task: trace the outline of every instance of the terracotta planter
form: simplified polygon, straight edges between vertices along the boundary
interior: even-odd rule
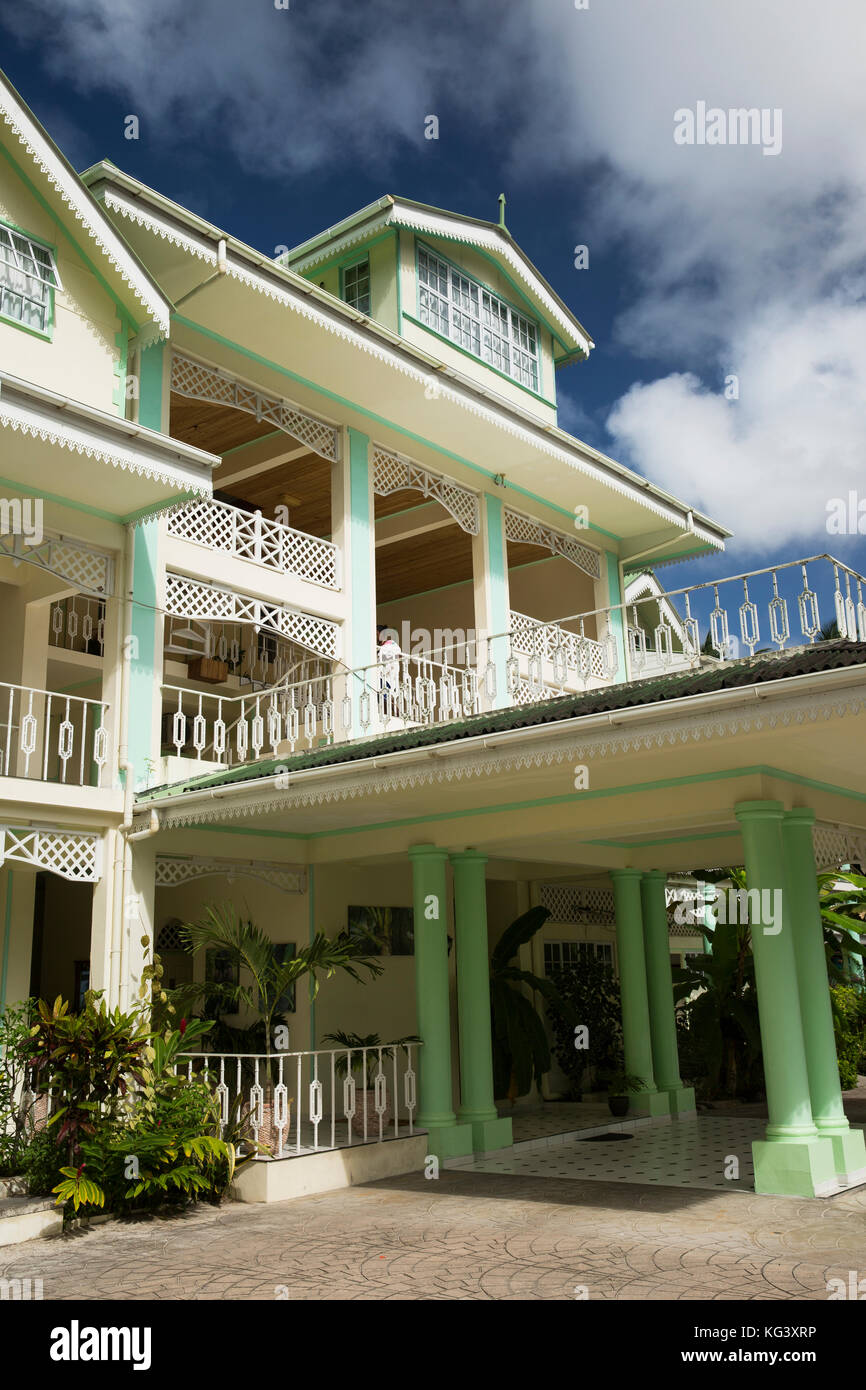
[[[611,1114],[618,1117],[623,1117],[628,1113],[629,1105],[629,1096],[608,1096],[608,1103]]]
[[[367,1120],[367,1139],[379,1139],[379,1116],[375,1108],[375,1094],[374,1090],[364,1091],[356,1088],[355,1101],[355,1112],[352,1119],[352,1133],[363,1138],[364,1134],[364,1117],[366,1112]],[[393,1113],[390,1098],[382,1117],[382,1131],[383,1137],[387,1135],[389,1126],[393,1124]]]
[[[280,1147],[280,1132],[274,1123],[274,1106],[272,1098],[264,1099],[262,1110],[262,1122],[258,1130],[257,1143],[267,1146],[270,1157],[277,1157]],[[292,1107],[293,1101],[290,1097],[287,1102],[287,1123],[282,1132],[282,1141],[284,1150],[288,1145],[292,1122]],[[245,1132],[250,1140],[254,1139],[249,1102],[244,1104],[243,1115],[246,1122]]]

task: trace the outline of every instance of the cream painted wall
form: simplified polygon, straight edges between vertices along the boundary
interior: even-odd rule
[[[70,1002],[70,1007],[74,1009],[75,960],[90,960],[93,885],[70,882],[48,872],[45,876],[45,899],[39,995],[51,1002],[59,995]]]
[[[589,612],[596,607],[594,580],[559,555],[547,559],[509,569],[509,584],[511,608],[528,616],[548,621],[581,612]],[[585,635],[592,638],[596,636],[595,619],[585,621]]]
[[[5,1002],[16,1002],[27,998],[29,994],[36,876],[34,872],[7,864],[0,871],[0,963],[5,959],[6,979]]]
[[[379,605],[377,609],[378,621],[396,629],[400,643],[406,652],[411,649],[403,644],[403,623],[407,622],[412,630],[419,629],[426,633],[424,641],[437,645],[450,640],[447,636],[435,636],[437,629],[454,632],[461,630],[465,633],[474,628],[474,602],[472,581],[430,591]]]
[[[359,246],[346,261],[347,266],[368,255],[370,266],[371,318],[394,331],[398,331],[397,319],[396,256],[394,239],[390,237],[369,247],[365,253],[364,248]],[[338,298],[342,298],[341,266],[334,264],[320,271],[314,269],[305,277]]]
[[[0,161],[0,219],[55,248],[62,290],[55,293],[54,329],[52,342],[20,329],[4,319],[0,320],[0,369],[66,396],[114,414],[118,413],[113,397],[116,388],[115,365],[121,355],[115,339],[121,327],[115,303],[63,231],[33,195],[6,159]],[[69,231],[77,236],[77,223]]]

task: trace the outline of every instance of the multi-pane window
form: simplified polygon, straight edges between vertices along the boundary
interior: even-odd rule
[[[450,265],[424,246],[418,246],[419,315],[422,322],[501,372],[537,392],[539,388],[539,359],[538,332],[535,324],[464,273]]]
[[[370,314],[370,279],[369,260],[365,259],[345,269],[343,277],[345,301],[360,312]]]
[[[545,974],[549,975],[552,970],[579,965],[582,960],[592,955],[613,967],[613,952],[611,943],[576,941],[545,941],[543,945]]]
[[[54,290],[61,288],[54,257],[50,249],[0,222],[0,315],[40,332],[46,333],[51,325]]]

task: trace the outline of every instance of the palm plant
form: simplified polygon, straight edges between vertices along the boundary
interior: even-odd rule
[[[379,1051],[386,1052],[401,1046],[407,1052],[408,1045],[421,1043],[421,1038],[417,1035],[407,1035],[384,1043],[378,1034],[361,1035],[337,1030],[322,1036],[322,1043],[334,1043],[337,1047],[346,1049],[346,1055],[338,1057],[335,1062],[336,1075],[345,1076],[349,1069],[349,1053],[358,1054],[350,1059],[353,1072],[362,1068],[362,1060],[366,1060],[364,1088],[368,1092],[374,1089],[375,1077],[378,1067]]]
[[[521,969],[512,963],[520,947],[531,940],[551,915],[544,906],[535,906],[512,922],[503,934],[492,953],[490,985],[494,1083],[495,1096],[507,1096],[513,1102],[519,1096],[528,1093],[534,1080],[540,1087],[542,1076],[551,1068],[551,1055],[544,1024],[533,1001],[526,997],[521,986],[528,985],[533,991],[541,994],[553,1010],[570,1020],[572,1010],[551,981]]]
[[[866,929],[866,877],[851,870],[818,874],[818,894],[830,980],[835,984],[848,984],[852,977],[861,978],[864,949],[859,937]],[[842,968],[836,962],[840,955],[842,960]]]

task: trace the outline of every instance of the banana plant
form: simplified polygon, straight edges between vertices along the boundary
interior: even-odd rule
[[[542,1076],[551,1068],[551,1054],[544,1023],[533,1001],[525,994],[523,985],[542,996],[551,1008],[567,1018],[571,1017],[572,1010],[551,981],[524,970],[513,963],[521,946],[531,941],[550,916],[549,909],[536,905],[511,923],[495,946],[491,959],[490,995],[491,1005],[494,1084],[495,1095],[508,1097],[513,1102],[517,1097],[528,1093],[534,1080],[540,1087]]]

